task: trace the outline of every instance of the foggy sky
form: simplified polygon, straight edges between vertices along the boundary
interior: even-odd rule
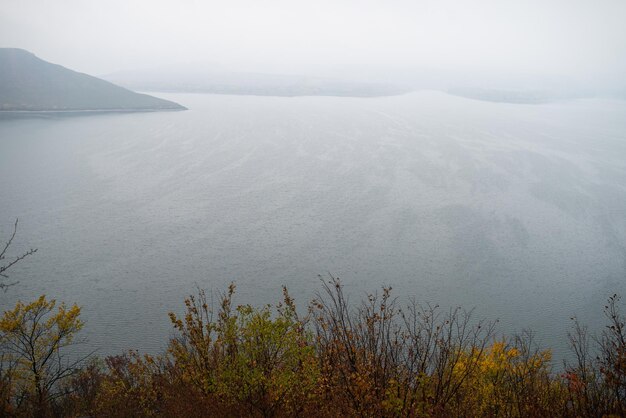
[[[626,73],[626,0],[499,0],[459,1],[443,0],[384,1],[362,0],[240,0],[214,1],[170,0],[0,0],[0,47],[17,47],[27,49],[42,58],[74,69],[96,75],[131,69],[163,68],[190,65],[210,66],[217,65],[233,70],[284,73],[322,74],[347,68],[379,70],[413,68],[563,75],[580,78],[622,78]]]

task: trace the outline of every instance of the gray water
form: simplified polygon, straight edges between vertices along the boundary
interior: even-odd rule
[[[28,247],[39,248],[37,254],[14,268],[11,278],[21,281],[0,298],[2,309],[40,294],[83,305],[87,345],[103,355],[134,348],[155,353],[163,349],[171,330],[166,312],[182,310],[182,299],[197,286],[221,291],[232,280],[239,288],[237,302],[259,304],[279,301],[281,285],[286,284],[303,307],[320,287],[318,274],[341,277],[353,299],[390,284],[402,301],[414,295],[419,301],[476,308],[476,316],[500,320],[503,333],[532,328],[542,343],[563,353],[572,315],[593,326],[601,324],[603,300],[614,292],[626,293],[626,102],[595,99],[540,105],[485,103],[428,91],[395,97],[368,99],[319,97],[289,98],[201,95],[161,95],[189,107],[190,111],[72,116],[3,117],[0,122],[0,238],[8,237],[15,216],[21,219],[14,254]]]

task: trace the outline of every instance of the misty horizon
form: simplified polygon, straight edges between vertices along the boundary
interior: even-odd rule
[[[30,0],[15,2],[3,0],[0,12],[0,47],[23,48],[44,59],[90,75],[101,76],[131,71],[171,74],[190,70],[297,75],[369,82],[396,83],[418,88],[463,86],[521,88],[560,84],[572,89],[619,90],[626,88],[622,77],[626,72],[626,3],[615,0],[600,1],[500,2],[483,0],[464,3],[448,1],[390,2],[266,2],[237,1],[229,3],[153,1],[92,3],[76,1],[40,2]]]

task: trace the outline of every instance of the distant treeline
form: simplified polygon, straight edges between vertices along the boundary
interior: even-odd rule
[[[301,316],[285,287],[282,301],[275,306],[233,305],[234,284],[214,301],[202,290],[186,299],[184,315],[169,314],[175,333],[165,353],[155,356],[131,352],[102,359],[91,357],[71,360],[66,353],[82,327],[79,306],[58,305],[43,296],[30,304],[18,303],[14,309],[5,311],[0,322],[0,416],[137,417],[152,416],[175,417],[285,417],[289,416],[318,417],[354,416],[373,417],[588,417],[626,416],[626,335],[618,295],[612,296],[605,307],[607,327],[594,337],[575,321],[569,337],[575,360],[565,364],[560,373],[553,371],[550,351],[537,348],[530,332],[506,338],[495,336],[494,323],[473,319],[471,313],[458,308],[448,310],[412,302],[402,307],[387,288],[350,306],[339,279],[322,280],[323,289]]]

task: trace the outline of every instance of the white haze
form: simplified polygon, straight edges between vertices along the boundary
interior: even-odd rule
[[[205,68],[220,66],[229,70],[316,75],[338,75],[365,78],[411,71],[466,73],[470,74],[562,77],[583,82],[621,83],[626,71],[626,0],[494,0],[464,1],[438,0],[414,1],[332,0],[301,1],[264,0],[195,1],[187,0],[119,0],[97,1],[75,0],[0,0],[0,46],[24,48],[47,60],[81,71],[97,75],[132,69],[178,68],[190,66]]]

